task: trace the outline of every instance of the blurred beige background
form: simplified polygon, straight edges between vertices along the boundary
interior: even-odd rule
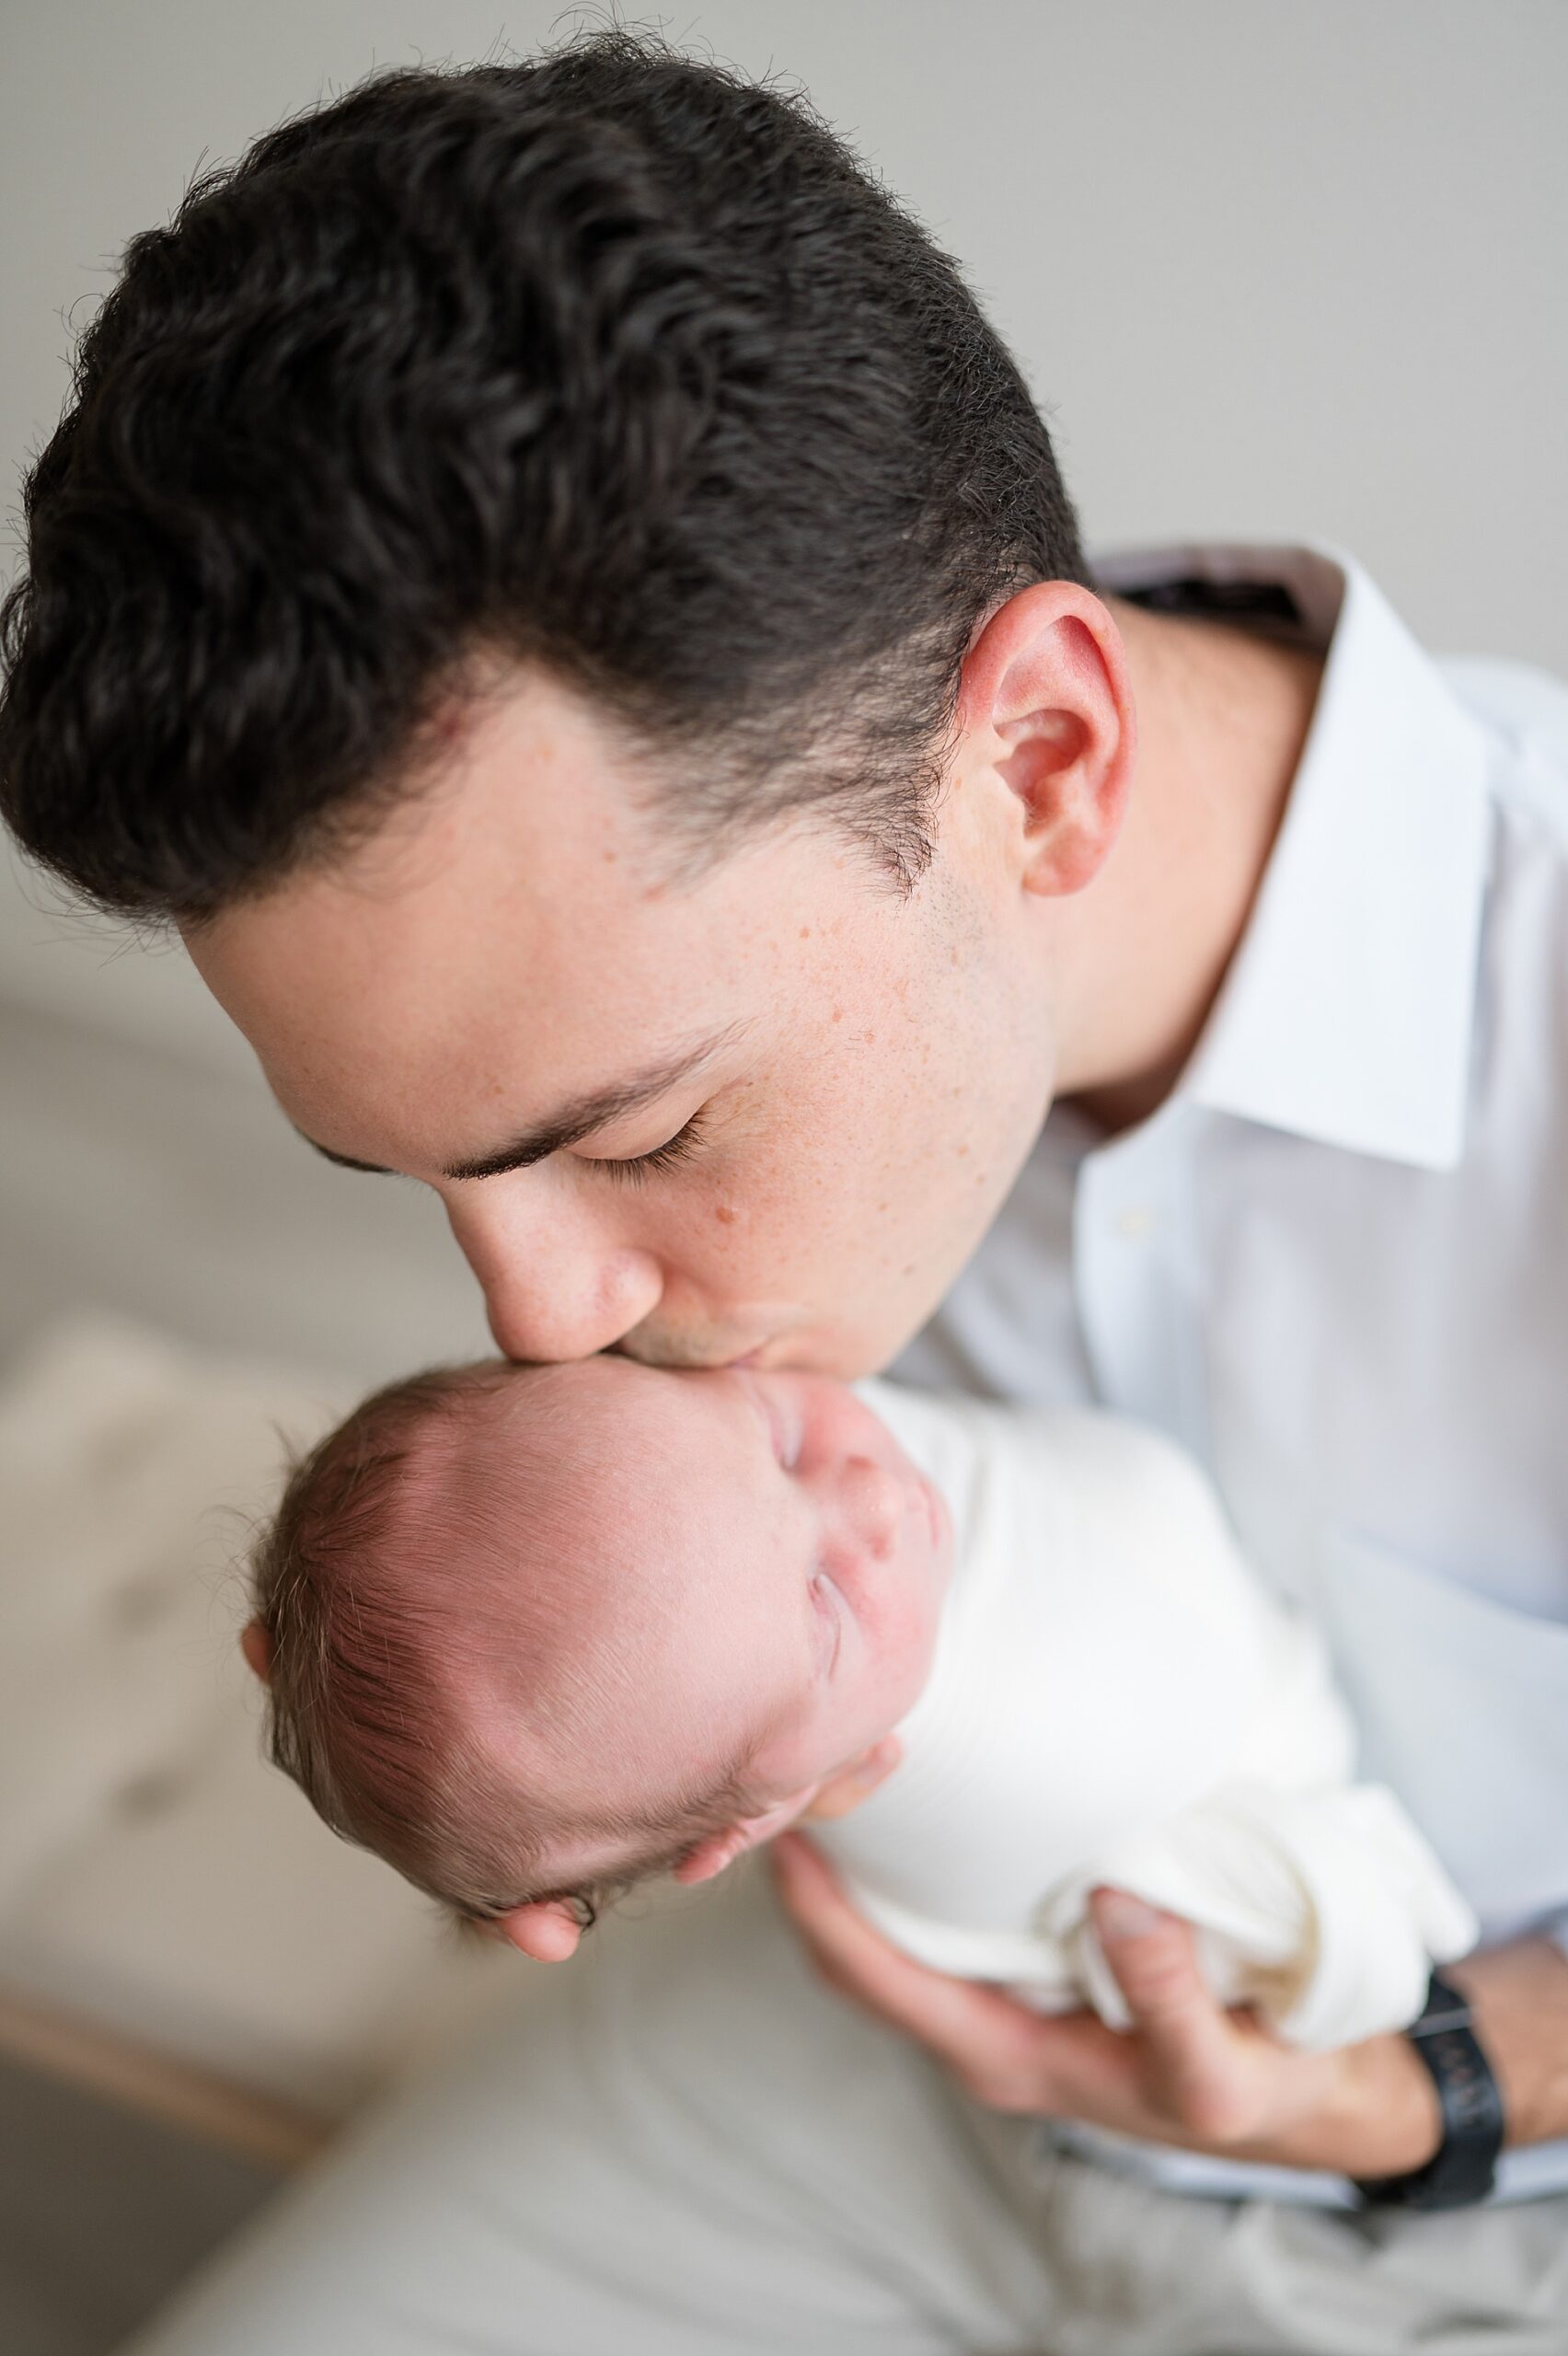
[[[336,1848],[255,1763],[254,1704],[230,1667],[236,1600],[212,1505],[254,1507],[271,1479],[274,1418],[300,1436],[357,1385],[423,1360],[485,1348],[483,1318],[434,1205],[411,1187],[330,1170],[297,1143],[181,959],[63,908],[0,858],[0,2049],[31,2053],[0,2133],[0,2339],[11,2356],[92,2356],[260,2189],[271,2168],[467,2007],[471,1984],[382,1869]],[[673,41],[800,84],[963,263],[1044,404],[1093,544],[1221,537],[1324,539],[1355,550],[1428,643],[1568,666],[1567,8],[1557,0],[713,0],[660,19]],[[454,0],[0,0],[0,457],[6,483],[0,583],[18,561],[20,472],[60,413],[71,350],[132,233],[168,216],[193,174],[377,65],[521,53],[595,12]]]

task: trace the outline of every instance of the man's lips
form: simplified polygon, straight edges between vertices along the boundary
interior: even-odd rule
[[[686,1334],[633,1329],[612,1345],[616,1352],[647,1366],[674,1369],[709,1370],[732,1368],[750,1369],[789,1359],[793,1341],[805,1328],[800,1317],[776,1311],[757,1338],[757,1321],[752,1323],[750,1339],[744,1338],[744,1324],[726,1337],[721,1329]]]
[[[769,1345],[766,1343],[755,1345],[742,1354],[721,1352],[708,1355],[665,1350],[651,1351],[632,1345],[631,1337],[623,1337],[614,1347],[615,1352],[651,1368],[671,1370],[713,1370],[721,1369],[754,1367],[760,1362]]]

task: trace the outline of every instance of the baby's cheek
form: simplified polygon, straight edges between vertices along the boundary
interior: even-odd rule
[[[888,1667],[905,1689],[905,1706],[912,1706],[930,1670],[940,1620],[940,1604],[923,1565],[916,1567],[919,1575],[910,1576],[900,1598],[895,1625],[887,1633]]]
[[[883,1595],[863,1604],[859,1616],[861,1684],[864,1697],[884,1709],[907,1681],[921,1646],[921,1634],[905,1598]]]

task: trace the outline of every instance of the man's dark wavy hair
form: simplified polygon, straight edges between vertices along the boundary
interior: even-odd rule
[[[31,857],[105,907],[191,923],[351,849],[435,771],[467,689],[518,662],[543,666],[617,724],[683,860],[701,865],[755,826],[808,805],[876,854],[876,872],[906,887],[925,865],[963,655],[982,616],[1030,580],[1089,577],[1046,431],[1017,368],[949,259],[803,102],[616,27],[517,64],[381,72],[193,184],[169,225],[140,234],[77,351],[71,402],[25,482],[26,568],[0,609],[0,808]]]

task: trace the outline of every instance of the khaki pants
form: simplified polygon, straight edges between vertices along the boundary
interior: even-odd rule
[[[1442,2356],[1563,2356],[1568,2350],[1568,2197],[1449,2217],[1383,2217],[1165,2195],[1066,2156],[1042,2156],[1036,2131],[976,2111],[917,2054],[815,1983],[778,1913],[764,1876],[735,1874],[674,1913],[594,1934],[580,1963],[529,1981],[526,2002],[457,2059],[386,2107],[285,2198],[135,2344],[135,2356],[1259,2356],[1275,2350],[1369,2356],[1418,2349]]]

